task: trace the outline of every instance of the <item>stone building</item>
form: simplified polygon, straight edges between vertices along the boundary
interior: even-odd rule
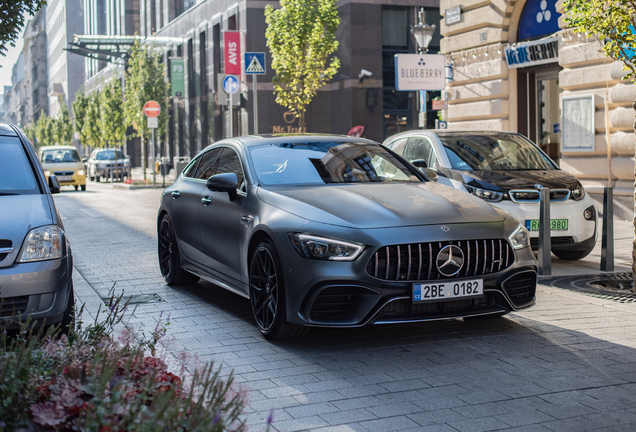
[[[567,27],[562,15],[562,0],[441,0],[441,49],[453,71],[452,81],[448,83],[445,96],[448,100],[448,109],[443,113],[450,129],[510,130],[524,134],[539,145],[564,169],[578,176],[588,192],[597,199],[608,184],[614,187],[615,213],[622,217],[631,218],[633,214],[634,170],[634,111],[631,106],[636,97],[636,86],[621,81],[623,65],[604,56],[597,40],[575,33]]]
[[[48,90],[48,62],[46,28],[46,5],[33,16],[33,18],[27,23],[24,34],[24,45],[23,49],[24,57],[24,63],[25,83],[27,99],[26,113],[26,124],[35,123],[42,114],[48,115],[49,111]]]

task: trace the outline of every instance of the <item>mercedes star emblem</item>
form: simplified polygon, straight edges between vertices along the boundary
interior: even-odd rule
[[[454,245],[448,245],[441,249],[437,256],[436,264],[437,268],[441,275],[448,277],[456,275],[460,271],[463,266],[464,260],[464,254],[461,248]]]
[[[450,228],[446,226],[441,226],[441,229],[446,232],[449,232],[450,230]]]

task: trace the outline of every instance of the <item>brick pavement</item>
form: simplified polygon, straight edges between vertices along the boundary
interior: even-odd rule
[[[479,431],[502,430],[537,431],[636,430],[636,336],[632,328],[636,320],[636,304],[623,304],[553,287],[539,286],[537,306],[498,320],[469,321],[453,320],[397,326],[377,326],[359,329],[315,329],[304,339],[271,343],[263,339],[255,328],[247,300],[205,282],[188,287],[172,288],[165,285],[159,273],[156,255],[156,212],[159,190],[113,191],[110,186],[89,184],[89,193],[66,192],[55,196],[74,250],[76,294],[93,315],[100,296],[106,296],[113,283],[128,294],[158,294],[164,302],[140,304],[129,322],[144,329],[153,329],[162,311],[172,314],[168,332],[173,354],[183,349],[222,366],[226,374],[233,370],[238,382],[250,392],[246,420],[251,430],[263,430],[268,413],[274,409],[274,426],[277,431],[365,432],[406,431]]]

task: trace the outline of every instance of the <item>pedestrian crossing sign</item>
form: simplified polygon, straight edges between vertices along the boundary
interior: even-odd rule
[[[265,54],[264,52],[245,52],[244,56],[245,74],[266,74]]]

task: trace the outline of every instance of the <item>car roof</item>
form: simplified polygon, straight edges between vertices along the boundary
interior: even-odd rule
[[[40,151],[49,150],[61,150],[70,149],[77,150],[75,146],[69,145],[54,145],[50,146],[44,146],[40,147]]]
[[[455,135],[473,135],[477,134],[484,135],[507,134],[515,135],[519,135],[519,132],[507,131],[483,130],[460,130],[438,129],[416,129],[395,134],[387,138],[393,138],[397,137],[415,135],[423,133],[432,133],[440,136]]]
[[[326,142],[352,142],[370,144],[378,144],[377,142],[363,138],[353,137],[344,135],[328,134],[316,134],[306,133],[304,134],[273,134],[253,135],[238,137],[233,139],[241,142],[248,147],[272,143],[296,143],[313,142],[317,143]],[[222,143],[222,140],[217,143]]]
[[[3,136],[17,136],[17,134],[15,130],[9,125],[5,123],[0,123],[0,135]]]

